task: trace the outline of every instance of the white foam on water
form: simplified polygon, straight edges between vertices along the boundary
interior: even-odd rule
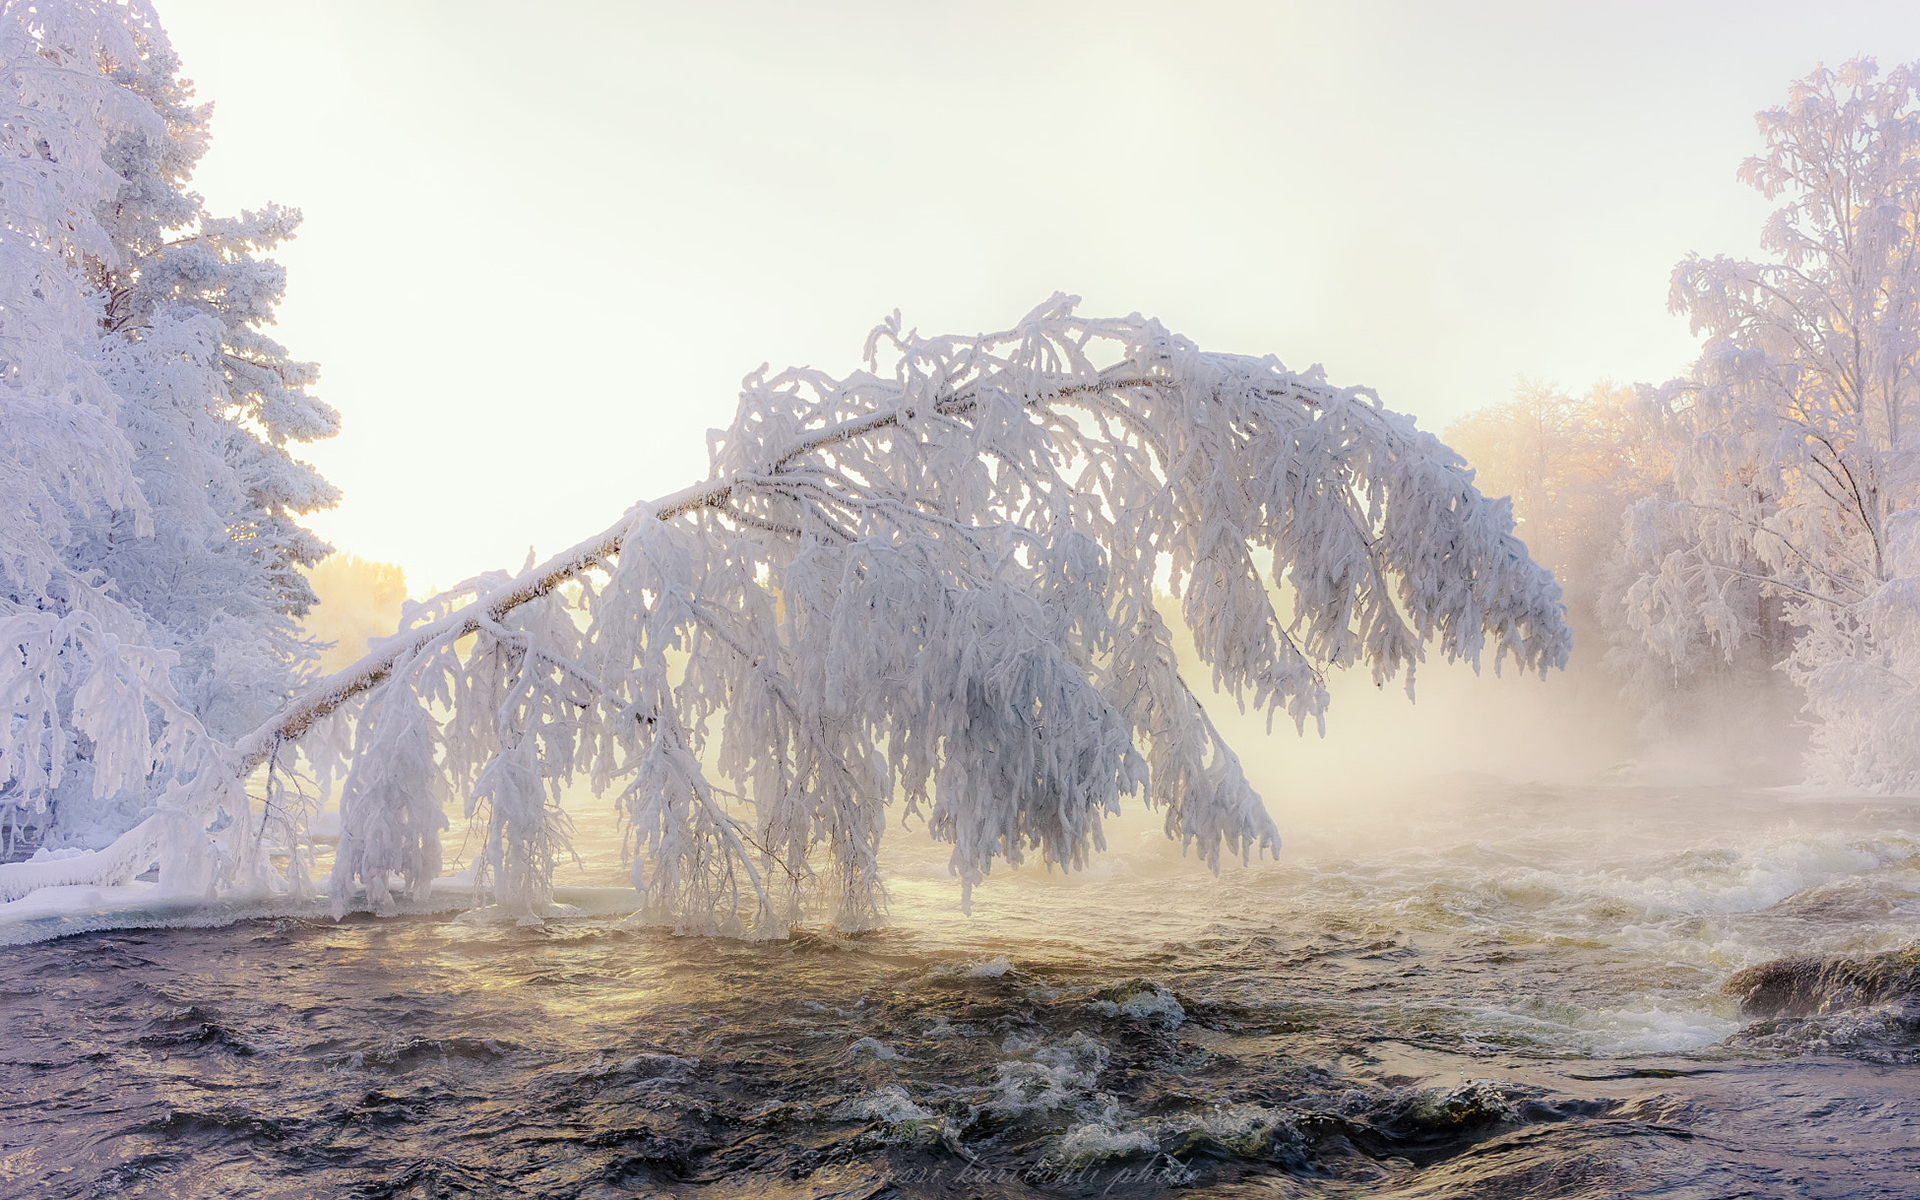
[[[1703,1048],[1719,1042],[1741,1026],[1739,1021],[1696,1010],[1677,1010],[1651,1006],[1642,1008],[1595,1009],[1574,1025],[1589,1052],[1614,1055],[1676,1052]]]
[[[613,1062],[603,1062],[583,1073],[582,1078],[601,1079],[627,1078],[642,1086],[667,1086],[685,1082],[699,1065],[698,1060],[668,1054],[650,1053],[630,1056]]]
[[[993,1097],[985,1107],[1001,1117],[1015,1117],[1030,1113],[1049,1113],[1065,1109],[1096,1115],[1100,1121],[1110,1123],[1119,1110],[1117,1100],[1096,1090],[1098,1077],[1110,1061],[1107,1048],[1080,1030],[1061,1042],[1032,1049],[1031,1059],[997,1063]]]
[[[942,1012],[928,1028],[923,1036],[929,1040],[941,1040],[957,1038],[970,1038],[980,1036],[980,1031],[970,1025],[952,1023],[948,1014]]]
[[[850,1046],[847,1052],[849,1057],[857,1057],[862,1054],[868,1054],[877,1060],[888,1061],[912,1061],[899,1053],[891,1047],[870,1036],[866,1036],[859,1039]]]
[[[1626,873],[1587,879],[1582,890],[1588,895],[1617,899],[1650,914],[1753,912],[1767,908],[1804,889],[1903,860],[1912,853],[1911,848],[1852,842],[1833,833],[1797,832],[1762,840],[1758,844],[1713,846],[1672,857],[1637,876]]]
[[[1140,1130],[1119,1131],[1106,1124],[1090,1122],[1073,1127],[1058,1140],[1056,1151],[1057,1159],[1064,1164],[1079,1166],[1140,1154],[1148,1154],[1157,1151],[1157,1144],[1149,1134]]]
[[[898,1085],[887,1085],[843,1102],[833,1110],[832,1116],[837,1120],[881,1120],[892,1124],[935,1119],[936,1113],[914,1102],[904,1088]]]
[[[1516,1035],[1528,1042],[1564,1052],[1603,1057],[1673,1053],[1699,1049],[1716,1044],[1741,1027],[1739,1022],[1702,1009],[1668,1007],[1650,999],[1620,1007],[1554,1011],[1544,1014],[1501,1008],[1476,1009],[1468,1025],[1478,1025],[1472,1034],[1501,1041]]]
[[[1092,1007],[1108,1016],[1123,1016],[1175,1029],[1186,1020],[1186,1011],[1174,995],[1163,987],[1155,985],[1150,988],[1142,988],[1123,993],[1117,1001],[1101,1000],[1093,1002]]]

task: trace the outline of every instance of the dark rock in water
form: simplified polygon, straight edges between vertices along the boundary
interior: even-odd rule
[[[1512,1099],[1499,1084],[1476,1079],[1453,1089],[1409,1089],[1373,1115],[1374,1124],[1400,1137],[1433,1139],[1463,1136],[1516,1119],[1517,1111]]]
[[[1742,1015],[1761,1018],[1814,1016],[1888,1002],[1907,996],[1920,996],[1920,944],[1900,950],[1861,958],[1826,959],[1803,957],[1775,960],[1737,972],[1721,987],[1724,994],[1739,996]]]

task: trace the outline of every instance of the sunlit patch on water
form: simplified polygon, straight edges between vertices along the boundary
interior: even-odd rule
[[[1387,811],[1352,806],[1301,820],[1281,861],[1211,875],[1178,858],[1142,823],[1113,826],[1114,853],[1087,876],[996,875],[963,917],[937,847],[895,839],[891,931],[852,937],[821,930],[766,944],[671,938],[603,911],[532,927],[427,914],[388,919],[287,916],[219,928],[98,932],[0,951],[0,1193],[25,1195],[702,1196],[1149,1194],[1160,1191],[1394,1196],[1703,1194],[1898,1195],[1920,1168],[1914,1056],[1920,1025],[1898,1004],[1798,1020],[1745,1021],[1718,988],[1733,969],[1789,953],[1862,953],[1911,940],[1920,916],[1920,818],[1902,805],[1812,805],[1763,796],[1564,788],[1494,796],[1481,791],[1431,795]],[[567,887],[617,884],[618,855],[593,846]]]

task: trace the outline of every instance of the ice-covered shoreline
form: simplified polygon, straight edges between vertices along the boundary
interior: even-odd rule
[[[167,892],[160,884],[139,881],[111,887],[75,885],[39,889],[20,899],[0,905],[0,946],[33,944],[76,934],[129,930],[217,928],[255,919],[288,918],[319,921],[333,920],[329,901],[324,894],[296,900],[283,894],[227,894],[212,899]],[[482,912],[492,897],[475,893],[471,878],[460,874],[434,880],[425,899],[396,901],[379,910],[382,915],[425,915]],[[559,886],[554,889],[554,915],[601,916],[628,914],[640,908],[639,894],[626,887]],[[374,912],[363,891],[348,908],[350,915]]]

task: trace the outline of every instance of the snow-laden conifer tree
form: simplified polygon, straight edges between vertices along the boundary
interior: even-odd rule
[[[305,393],[315,374],[262,334],[284,285],[279,267],[254,255],[290,234],[298,215],[278,208],[228,221],[207,214],[185,183],[205,147],[208,109],[193,107],[164,34],[145,3],[35,1],[0,5],[0,49],[15,95],[0,141],[0,508],[0,687],[8,723],[0,729],[0,833],[6,847],[102,844],[135,823],[158,798],[189,788],[201,800],[229,790],[219,748],[283,705],[308,656],[291,621],[311,598],[294,566],[315,561],[328,549],[296,524],[296,515],[334,502],[333,490],[288,452],[287,443],[331,435],[337,417]],[[198,808],[181,836],[204,843]]]
[[[1327,671],[1360,665],[1381,682],[1412,670],[1430,645],[1447,657],[1556,667],[1569,649],[1557,587],[1512,536],[1509,505],[1481,497],[1457,455],[1372,396],[1263,359],[1205,352],[1146,318],[1088,319],[1059,295],[1006,331],[970,337],[923,337],[890,320],[867,341],[868,368],[841,378],[806,369],[748,378],[733,425],[712,435],[710,480],[632,510],[608,530],[517,576],[481,577],[410,613],[403,630],[235,745],[236,771],[267,764],[270,789],[302,754],[343,789],[343,829],[328,885],[337,910],[422,889],[441,868],[445,805],[459,802],[477,827],[479,875],[505,913],[537,916],[568,838],[560,788],[579,775],[620,809],[646,918],[685,929],[777,931],[816,901],[846,928],[876,923],[884,905],[876,853],[891,816],[951,845],[953,870],[968,891],[999,861],[1077,867],[1102,846],[1102,820],[1131,795],[1159,809],[1168,834],[1211,863],[1278,847],[1277,830],[1176,662],[1176,640],[1154,607],[1156,579],[1170,585],[1214,688],[1302,727],[1325,716]],[[0,870],[0,894],[55,882],[103,881],[158,856],[168,877],[167,824],[153,818],[90,858]],[[308,887],[297,827],[262,832],[290,852],[240,863],[233,874]]]
[[[1708,339],[1689,377],[1666,386],[1655,397],[1677,440],[1673,494],[1643,502],[1630,525],[1630,546],[1645,568],[1628,595],[1631,618],[1647,641],[1681,661],[1709,640],[1729,655],[1749,645],[1803,687],[1815,731],[1810,765],[1816,780],[1877,791],[1920,789],[1920,636],[1915,636],[1920,573],[1914,526],[1920,467],[1911,429],[1920,403],[1920,116],[1915,104],[1920,63],[1880,75],[1870,59],[1799,80],[1786,106],[1758,114],[1767,152],[1743,165],[1741,177],[1771,198],[1786,198],[1762,232],[1769,262],[1690,257],[1675,270],[1672,302]]]

